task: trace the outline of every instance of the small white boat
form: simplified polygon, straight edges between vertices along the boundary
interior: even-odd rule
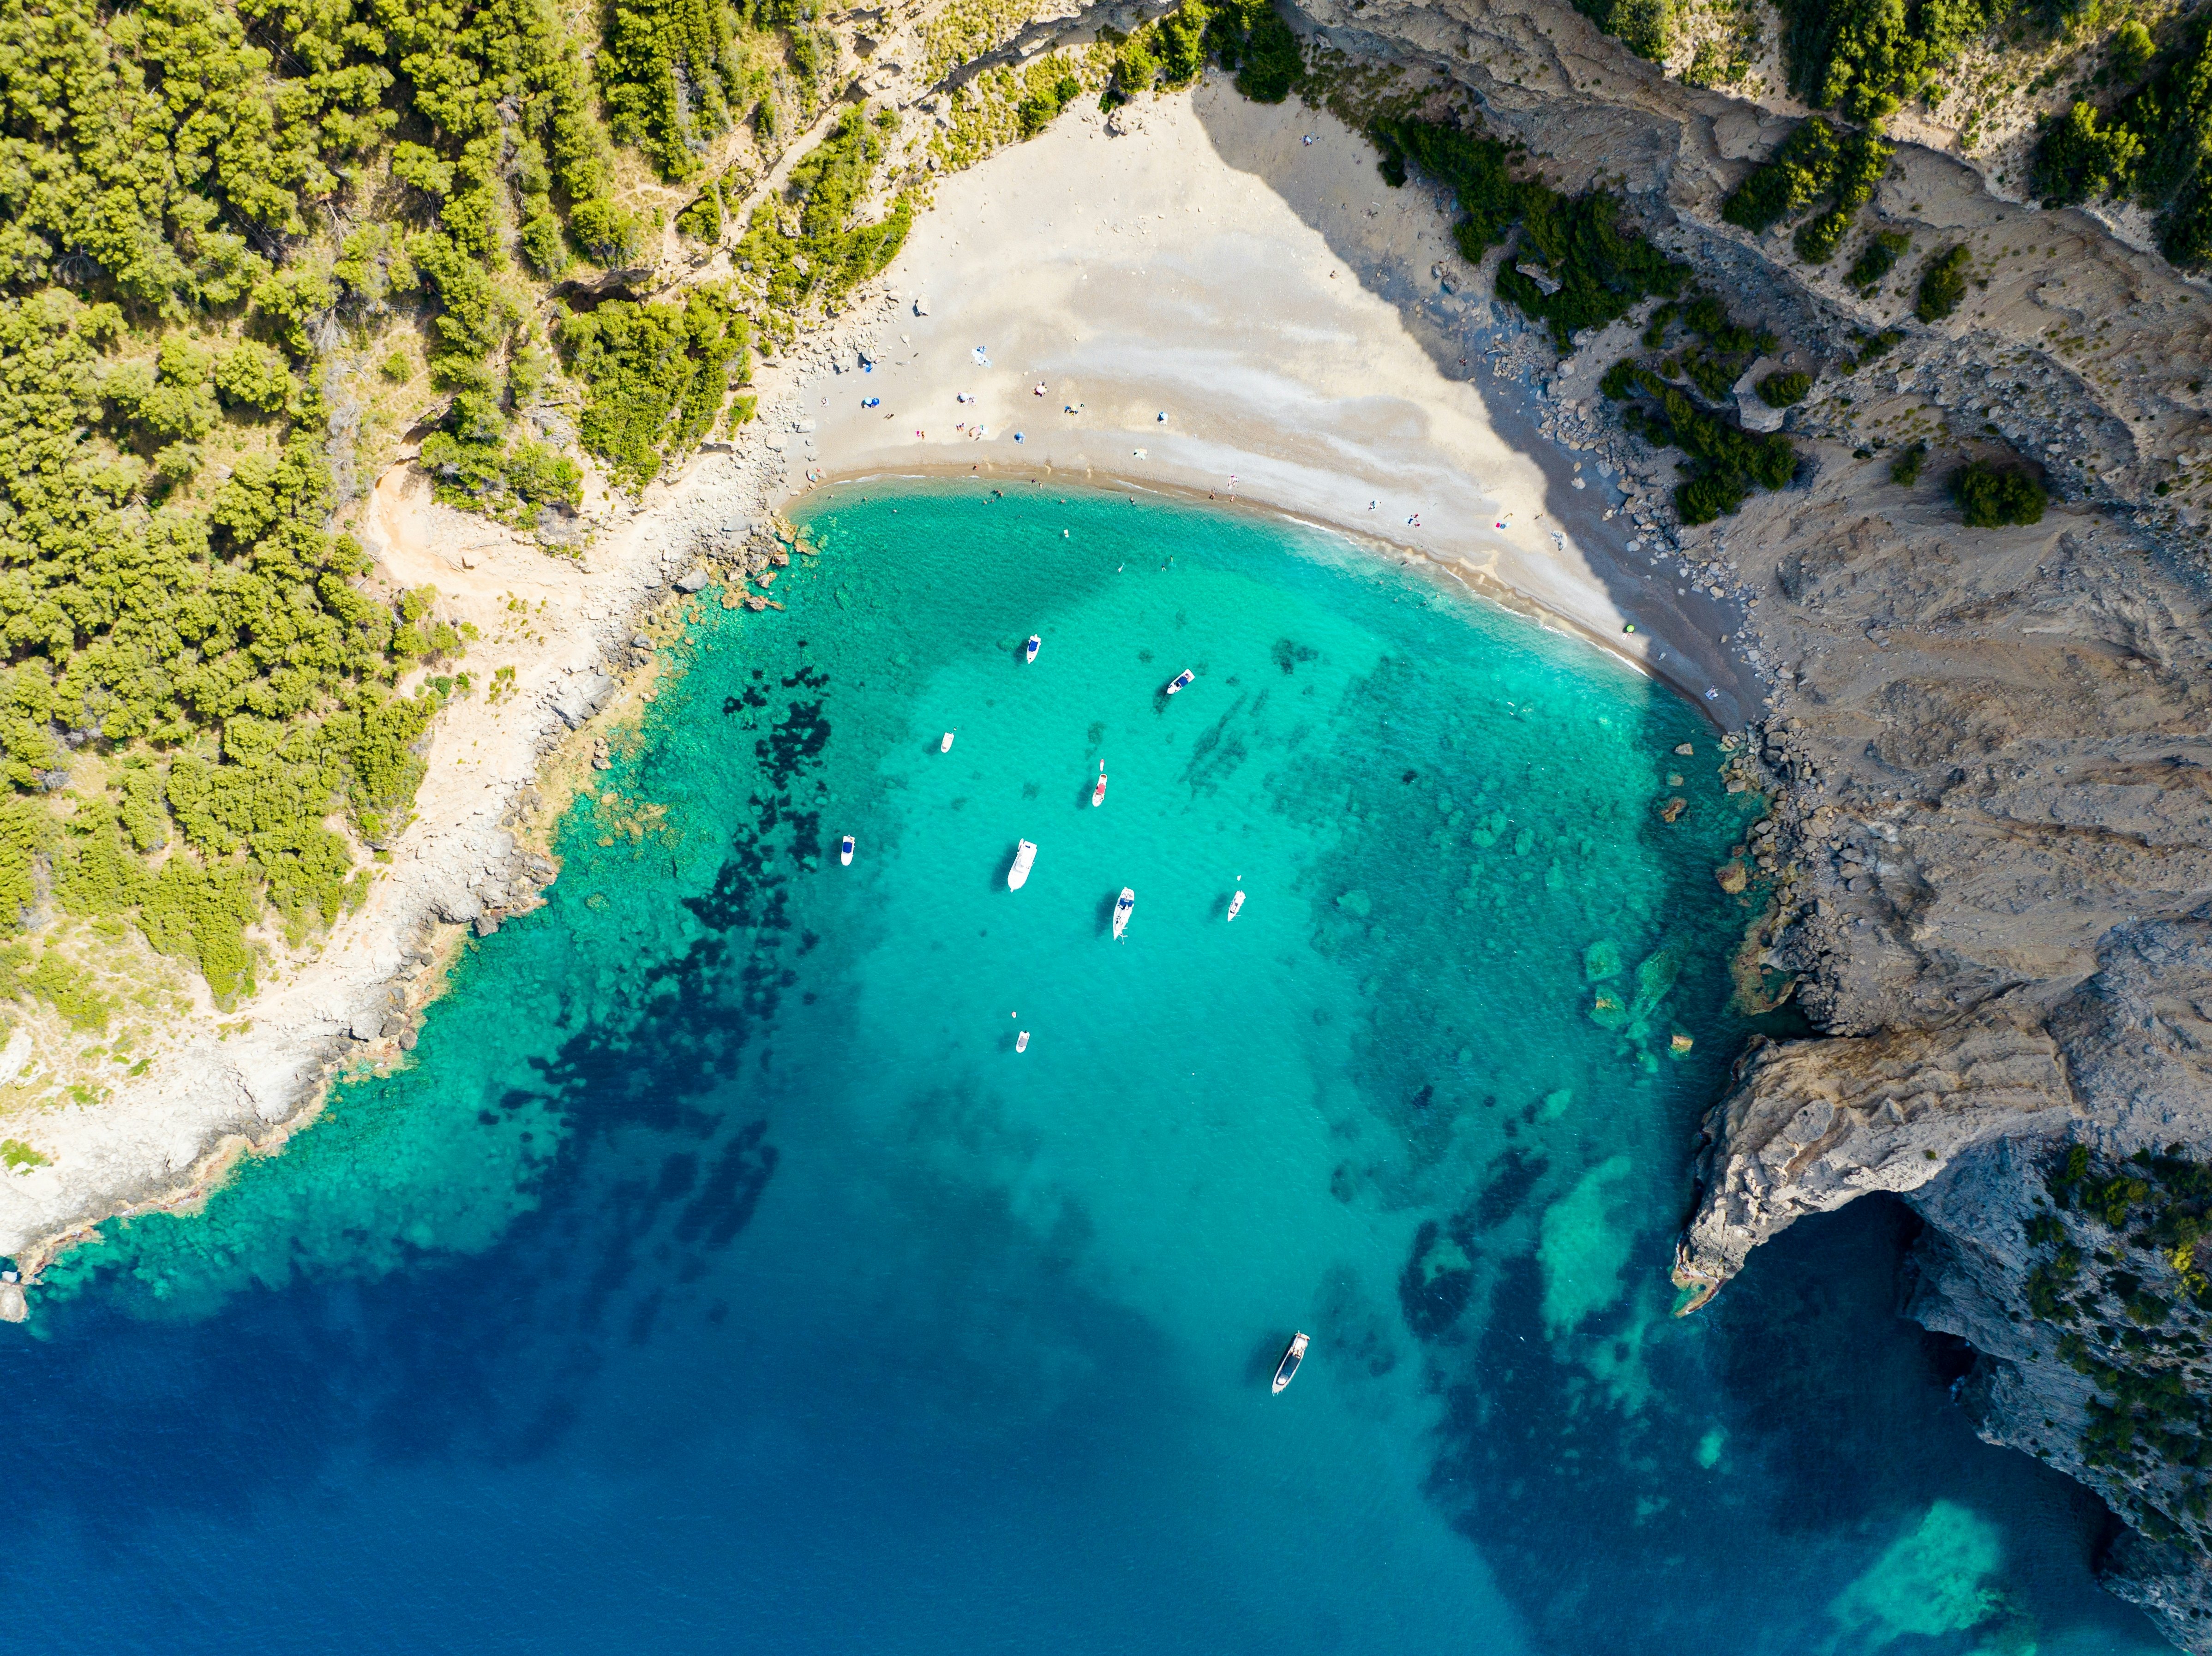
[[[1192,683],[1195,676],[1190,670],[1185,670],[1169,682],[1165,688],[1165,695],[1171,696]]]
[[[1279,1394],[1288,1386],[1297,1373],[1309,1346],[1309,1336],[1301,1331],[1294,1334],[1280,1360],[1272,1383],[1272,1394]]]
[[[1226,917],[1227,920],[1234,921],[1244,903],[1247,894],[1240,889],[1233,894],[1228,907]]]
[[[1040,635],[1031,634],[1026,641],[1024,652],[1025,664],[1035,661],[1040,651],[1042,640]]]
[[[940,753],[948,753],[953,745],[955,736],[955,731],[948,731],[944,733],[940,745]]]
[[[842,865],[849,866],[853,862],[855,848],[855,842],[853,835],[848,834],[842,837],[839,851],[839,859]]]
[[[1091,804],[1094,808],[1102,805],[1107,790],[1108,778],[1102,761],[1099,774],[1091,796]]]
[[[1134,900],[1133,889],[1125,887],[1121,892],[1115,902],[1112,921],[1112,935],[1117,940],[1121,939],[1133,907]]]
[[[1024,883],[1031,870],[1037,850],[1036,844],[1024,839],[1018,841],[1017,852],[1007,875],[1008,889],[1019,889]]]
[[[1018,1053],[1025,1052],[1030,1039],[1030,1033],[1025,1030],[1018,1033],[1015,1049]]]

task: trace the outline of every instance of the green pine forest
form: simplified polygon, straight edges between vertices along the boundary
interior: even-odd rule
[[[303,944],[364,895],[375,858],[409,819],[430,723],[447,700],[476,689],[432,589],[373,597],[344,514],[410,426],[441,498],[521,526],[557,525],[581,496],[578,443],[632,490],[721,425],[744,419],[754,331],[781,337],[890,258],[913,209],[880,178],[890,112],[853,106],[815,136],[790,189],[736,220],[781,143],[810,131],[843,84],[812,0],[624,0],[594,15],[540,0],[6,0],[0,14],[0,932],[60,914],[135,927],[153,948],[198,972],[222,1004],[252,990],[258,956],[246,932],[265,918]],[[658,300],[627,296],[614,273],[716,241],[738,245],[738,276]],[[0,990],[73,1004],[61,967],[22,941],[0,942]]]

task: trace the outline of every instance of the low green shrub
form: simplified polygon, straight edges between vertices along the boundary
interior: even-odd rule
[[[1517,227],[1522,237],[1516,261],[1499,270],[1498,295],[1547,325],[1559,349],[1570,349],[1575,332],[1611,322],[1650,295],[1674,296],[1690,276],[1687,267],[1668,259],[1639,234],[1621,226],[1620,197],[1600,191],[1569,197],[1536,179],[1514,177],[1504,143],[1439,124],[1407,119],[1379,121],[1374,129],[1386,179],[1402,183],[1408,161],[1455,192],[1462,215],[1453,229],[1456,246],[1472,264]],[[1517,267],[1532,263],[1559,284],[1553,293]]]
[[[1796,231],[1792,242],[1802,260],[1821,264],[1832,257],[1886,171],[1894,151],[1865,131],[1852,129],[1839,135],[1826,120],[1815,116],[1798,124],[1769,161],[1756,168],[1723,202],[1724,220],[1758,234],[1794,218],[1825,199],[1828,205]]]
[[[2041,521],[2048,497],[2040,482],[2024,470],[2000,467],[1973,460],[1954,472],[1950,481],[1951,492],[1961,507],[1965,522],[1970,526],[1984,528],[2010,525],[2031,525]]]
[[[1847,281],[1863,297],[1869,294],[1889,273],[1910,244],[1910,237],[1902,232],[1883,231],[1871,237],[1847,273]]]
[[[1773,408],[1784,409],[1800,403],[1808,395],[1814,381],[1811,374],[1801,371],[1784,371],[1769,374],[1757,386],[1760,399]]]
[[[2002,14],[1999,0],[1781,0],[1784,52],[1791,92],[1815,107],[1835,108],[1854,121],[1872,122],[1885,117],[1929,85],[1935,73]]]
[[[1971,256],[1969,248],[1962,243],[1940,254],[1932,256],[1923,267],[1915,306],[1916,315],[1923,323],[1932,324],[1951,315],[1964,300],[1967,284],[1966,269]]]

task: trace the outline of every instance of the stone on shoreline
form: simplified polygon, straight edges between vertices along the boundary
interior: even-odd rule
[[[606,674],[587,669],[572,674],[552,695],[548,705],[570,730],[578,728],[602,708],[616,689],[616,682]]]

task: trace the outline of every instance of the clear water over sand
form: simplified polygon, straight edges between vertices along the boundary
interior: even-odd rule
[[[51,1272],[29,1338],[0,1348],[14,1411],[15,1563],[36,1604],[15,1648],[972,1651],[2150,1651],[2156,1641],[2090,1583],[2095,1505],[2027,1460],[1978,1445],[1944,1392],[1954,1358],[1891,1313],[1904,1216],[1870,1205],[1793,1232],[1698,1319],[1674,1321],[1665,1274],[1694,1125],[1745,1033],[1728,1010],[1727,960],[1759,897],[1723,895],[1712,876],[1757,805],[1720,787],[1713,737],[1679,701],[1607,659],[1340,542],[1249,515],[1024,485],[835,489],[812,512],[824,550],[777,580],[784,614],[704,610],[642,730],[569,818],[550,904],[470,950],[406,1073],[343,1087],[322,1122],[190,1217],[139,1221]],[[1266,1381],[1295,1329],[1313,1351],[1283,1397]],[[1022,891],[1004,882],[1018,838],[1041,847]],[[1138,903],[1119,943],[1108,916],[1125,884]]]

